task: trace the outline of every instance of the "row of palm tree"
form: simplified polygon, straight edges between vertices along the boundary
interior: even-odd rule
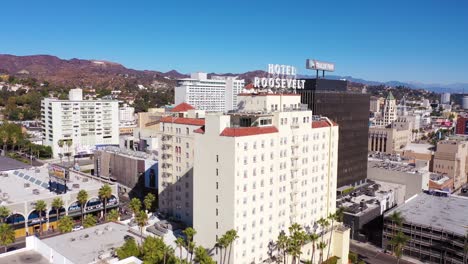
[[[65,153],[63,153],[63,148],[65,145],[69,148],[68,149],[73,145],[73,141],[70,139],[65,140],[59,139],[57,143],[60,149],[60,153],[58,155],[60,159],[61,164],[62,162],[63,155],[64,156],[68,157],[68,162],[70,162],[71,152],[69,151]]]
[[[311,242],[311,250],[312,252],[310,260],[306,261],[312,264],[316,263],[314,258],[316,250],[320,250],[319,264],[324,262],[324,251],[328,246],[328,250],[326,256],[326,260],[330,258],[330,251],[335,221],[342,222],[344,209],[339,207],[336,212],[331,214],[326,218],[320,218],[317,222],[316,228],[312,231],[308,228],[304,228],[295,222],[288,228],[289,236],[283,231],[281,231],[276,242],[272,244],[278,251],[278,256],[281,256],[283,264],[288,264],[288,256],[291,256],[291,264],[301,263],[302,248],[307,244]],[[332,228],[329,232],[330,238],[325,242],[325,236],[330,224]],[[317,226],[321,228],[321,233],[316,233]]]
[[[216,246],[220,251],[219,257],[220,259],[219,263],[222,264],[229,264],[230,262],[231,257],[232,245],[237,238],[239,238],[238,234],[237,236],[237,231],[233,229],[227,231],[224,235],[219,238],[216,244]],[[223,253],[223,249],[224,251],[224,256]],[[226,260],[226,256],[227,258],[227,263]]]

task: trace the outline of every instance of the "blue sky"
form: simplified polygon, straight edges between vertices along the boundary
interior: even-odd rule
[[[288,64],[297,66],[301,74],[308,73],[304,68],[305,58],[314,58],[335,62],[338,75],[349,75],[370,80],[385,81],[393,80],[432,83],[468,82],[468,0],[442,0],[348,1],[317,1],[313,0],[297,1],[265,1],[261,0],[213,1],[121,1],[117,0],[45,1],[30,0],[26,1],[5,1],[0,7],[3,27],[0,36],[0,53],[20,55],[49,54],[65,58],[101,59],[118,62],[130,68],[166,71],[173,69],[183,72],[199,71],[216,72],[241,72],[258,69],[265,69],[268,63]]]

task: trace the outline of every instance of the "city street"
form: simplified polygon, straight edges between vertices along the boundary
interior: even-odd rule
[[[364,260],[367,264],[390,264],[397,263],[397,259],[393,256],[382,252],[383,250],[373,246],[365,243],[361,243],[353,240],[351,240],[350,247],[350,251],[358,254],[360,259]],[[409,261],[402,258],[399,263],[402,264],[419,264],[419,261]]]

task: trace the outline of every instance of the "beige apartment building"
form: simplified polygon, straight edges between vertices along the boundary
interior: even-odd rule
[[[158,202],[160,211],[181,221],[191,226],[193,219],[193,173],[194,139],[194,131],[205,124],[204,115],[204,111],[196,110],[185,102],[175,107],[170,114],[159,119],[159,131],[157,135],[159,142],[159,147],[160,151],[157,153],[159,162]]]
[[[319,219],[336,211],[336,196],[338,144],[338,125],[325,118],[311,116],[312,112],[302,106],[299,94],[266,94],[248,95],[242,94],[238,96],[241,107],[235,112],[227,114],[217,113],[207,114],[204,125],[195,131],[193,182],[193,226],[197,230],[196,243],[206,248],[213,248],[213,254],[219,253],[214,247],[218,239],[227,231],[231,229],[237,230],[239,237],[232,246],[230,263],[243,264],[262,263],[269,260],[269,243],[277,240],[279,233],[287,230],[295,222],[305,228],[310,227],[312,231],[325,233],[324,239],[325,243],[330,239],[329,230],[313,229]],[[349,229],[335,226],[330,247],[330,255],[339,256],[339,263],[347,263],[349,248]],[[311,244],[303,246],[301,260],[310,259],[312,253]],[[319,259],[319,250],[316,250],[315,260]]]
[[[379,127],[369,127],[369,133],[368,152],[380,152],[390,154],[394,154],[402,152],[406,146],[410,143],[411,137],[411,131],[407,129],[403,129]]]
[[[444,174],[448,176],[453,179],[453,189],[455,190],[463,186],[463,184],[467,183],[467,170],[468,146],[468,142],[459,140],[446,140],[438,142],[436,151],[434,157],[433,170],[434,172]]]

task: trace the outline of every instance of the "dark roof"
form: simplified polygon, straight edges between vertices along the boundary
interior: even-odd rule
[[[31,166],[8,157],[2,156],[0,156],[0,171],[6,171],[19,169],[28,168]]]

